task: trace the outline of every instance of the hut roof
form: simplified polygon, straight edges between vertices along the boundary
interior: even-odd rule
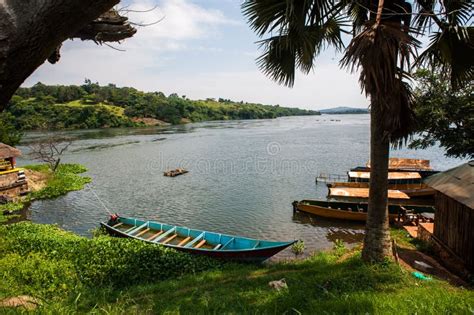
[[[436,190],[450,197],[474,210],[474,160],[454,168],[428,177],[425,181],[426,184]]]
[[[428,171],[432,170],[429,160],[418,159],[398,158],[389,158],[389,169],[394,170],[424,170]],[[366,166],[370,168],[370,161],[366,163]]]
[[[4,159],[13,157],[17,157],[21,156],[21,151],[15,148],[10,146],[3,143],[0,143],[0,159]]]

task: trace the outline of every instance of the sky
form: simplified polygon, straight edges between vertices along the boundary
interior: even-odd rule
[[[361,93],[356,74],[351,74],[338,66],[341,55],[330,48],[319,56],[314,71],[307,75],[298,72],[293,89],[276,83],[261,73],[255,60],[261,53],[256,43],[259,39],[250,28],[241,12],[241,0],[128,0],[122,2],[119,7],[127,6],[129,10],[144,11],[156,8],[148,12],[128,13],[130,20],[137,23],[147,23],[161,21],[153,26],[140,27],[134,37],[114,46],[126,51],[118,51],[104,45],[100,46],[88,41],[68,40],[63,44],[60,61],[54,65],[45,62],[31,77],[26,80],[23,86],[30,86],[38,82],[46,84],[82,84],[86,78],[104,85],[112,82],[118,86],[130,86],[145,91],[160,91],[168,95],[172,93],[182,94],[191,99],[224,98],[237,101],[252,102],[310,109],[321,109],[339,106],[367,107],[369,101]]]

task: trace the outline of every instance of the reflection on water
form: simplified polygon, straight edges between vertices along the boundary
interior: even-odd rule
[[[338,240],[341,240],[348,244],[351,244],[359,242],[363,240],[364,223],[363,223],[324,218],[319,217],[299,211],[293,214],[293,222],[301,224],[309,225],[315,227],[323,227],[327,229],[326,237],[329,242],[334,243]]]
[[[291,204],[293,200],[327,197],[326,185],[315,185],[315,176],[319,173],[343,173],[351,167],[365,164],[369,156],[369,115],[339,115],[335,117],[327,116],[292,117],[268,120],[230,121],[208,122],[176,126],[130,129],[81,130],[53,133],[75,139],[63,161],[84,164],[89,170],[86,175],[94,180],[85,190],[71,193],[58,199],[35,202],[31,207],[31,217],[35,222],[57,223],[64,228],[88,236],[89,230],[98,226],[99,221],[107,219],[106,213],[91,191],[95,192],[109,209],[122,215],[154,220],[201,229],[251,237],[274,240],[304,239],[308,252],[330,247],[335,239],[343,239],[350,243],[360,239],[364,226],[326,221],[314,218],[294,218]],[[392,156],[430,159],[435,168],[444,169],[460,164],[460,160],[446,159],[439,147],[423,151],[403,150],[393,151]],[[179,167],[186,168],[190,173],[174,178],[164,177],[162,172]],[[42,139],[49,134],[34,132],[26,135],[24,144]],[[18,162],[25,164],[32,162],[24,159]],[[20,147],[27,153],[27,146]]]

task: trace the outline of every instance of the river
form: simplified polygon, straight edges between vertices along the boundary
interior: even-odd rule
[[[315,184],[315,176],[320,172],[343,174],[352,167],[364,165],[369,157],[369,115],[325,115],[321,116],[287,117],[270,120],[225,121],[207,122],[157,128],[127,129],[80,130],[50,133],[30,132],[25,135],[21,149],[27,154],[27,143],[40,140],[54,133],[74,139],[63,161],[83,164],[90,170],[85,174],[94,180],[82,191],[72,192],[61,198],[35,202],[31,205],[29,215],[32,221],[42,223],[55,223],[67,230],[86,235],[102,221],[107,219],[107,214],[96,196],[112,211],[122,215],[148,219],[195,228],[264,239],[279,240],[301,239],[305,241],[306,253],[331,247],[336,238],[352,244],[362,239],[363,225],[325,220],[302,214],[293,216],[291,201],[307,198],[325,198],[327,191],[325,184]],[[390,156],[429,159],[435,169],[444,170],[460,164],[461,160],[446,158],[442,149],[436,147],[425,150],[393,149]],[[190,173],[173,178],[163,176],[163,171],[178,167],[189,169]],[[18,161],[20,165],[33,162],[25,158]]]

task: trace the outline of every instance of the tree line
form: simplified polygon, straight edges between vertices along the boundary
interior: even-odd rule
[[[167,96],[161,92],[143,92],[131,87],[118,87],[113,84],[102,86],[87,79],[83,85],[45,85],[40,82],[29,88],[19,88],[10,101],[8,108],[0,117],[4,121],[8,121],[16,130],[33,130],[46,129],[50,130],[88,128],[125,127],[140,125],[132,118],[153,118],[172,124],[210,120],[257,119],[264,119],[298,115],[319,115],[317,111],[269,105],[233,101],[226,99],[189,100],[185,95],[180,96],[174,93]]]

